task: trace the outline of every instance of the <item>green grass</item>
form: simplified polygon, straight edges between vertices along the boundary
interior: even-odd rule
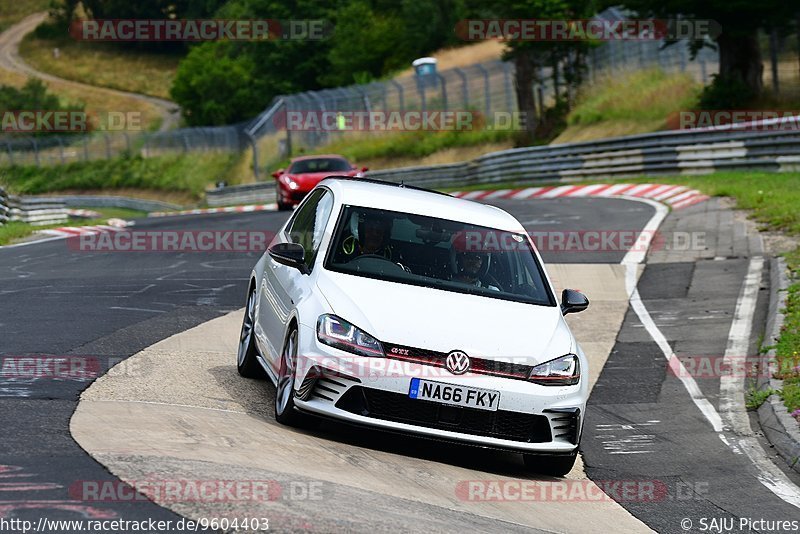
[[[50,6],[51,0],[3,0],[0,10],[0,32],[4,30],[31,14],[47,10]]]
[[[610,76],[593,83],[587,83],[580,89],[575,106],[567,116],[567,129],[556,138],[557,143],[581,141],[650,132],[677,126],[678,111],[696,109],[702,86],[686,73],[666,73],[659,69],[648,69],[621,75]]]
[[[700,176],[660,177],[650,177],[633,180],[618,180],[625,182],[648,182],[670,184],[683,184],[702,191],[712,196],[727,196],[735,198],[738,207],[750,211],[755,219],[771,230],[784,231],[792,235],[800,235],[800,172],[775,173],[738,171],[739,172],[721,172]]]
[[[10,222],[0,226],[0,246],[6,245],[21,240],[37,231],[50,228],[69,226],[79,226],[105,224],[109,218],[133,219],[144,217],[148,214],[142,211],[122,208],[85,208],[102,214],[101,218],[86,220],[88,219],[77,219],[52,225],[36,226],[22,222]]]
[[[567,117],[567,125],[586,125],[615,120],[630,120],[643,122],[662,121],[677,111],[691,109],[696,106],[699,97],[700,87],[689,74],[668,74],[658,68],[633,72],[625,76],[610,77],[598,83],[590,84],[579,95],[577,104]]]
[[[68,165],[45,167],[28,166],[0,167],[0,184],[6,187],[9,192],[17,194],[39,194],[63,191],[75,191],[86,190],[105,192],[124,189],[148,190],[158,192],[177,192],[185,194],[197,201],[201,200],[206,187],[223,178],[232,184],[240,182],[236,176],[228,176],[237,156],[225,154],[200,154],[143,158],[138,156],[74,163]]]
[[[77,41],[68,36],[57,39],[38,38],[33,34],[29,34],[23,40],[20,46],[20,55],[36,69],[64,78],[91,85],[156,96],[166,99],[170,98],[169,91],[183,53],[153,53],[125,46],[119,43],[85,42]],[[59,51],[59,57],[55,59],[53,51],[57,47]]]
[[[746,408],[750,410],[756,410],[773,394],[780,393],[770,388],[763,390],[759,390],[752,388],[747,391],[746,398]]]
[[[356,136],[348,136],[314,150],[317,153],[337,153],[357,162],[368,160],[391,158],[421,158],[449,148],[479,145],[509,140],[514,136],[514,132],[510,130],[493,130],[478,129],[474,130],[433,132],[429,131],[397,132]]]
[[[800,409],[800,282],[795,282],[789,288],[784,323],[779,341],[775,345],[779,372],[776,376],[784,381],[782,396],[787,408],[790,412]],[[800,247],[785,256],[788,267],[796,281],[800,276]]]

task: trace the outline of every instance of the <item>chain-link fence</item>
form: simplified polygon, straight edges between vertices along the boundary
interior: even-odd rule
[[[397,112],[447,110],[463,110],[484,118],[488,124],[497,113],[513,114],[517,109],[513,63],[496,60],[466,67],[446,69],[432,74],[418,75],[412,71],[385,81],[294,94],[275,98],[262,114],[245,124],[211,128],[190,128],[158,133],[100,132],[89,135],[53,135],[28,138],[0,138],[0,164],[50,165],[109,158],[125,153],[146,156],[196,151],[232,151],[249,150],[252,154],[252,168],[257,179],[264,179],[266,170],[290,156],[360,135],[378,135],[377,131],[355,132],[347,128],[287,128],[287,118],[293,111],[308,116],[345,112]],[[594,82],[604,76],[617,74],[624,70],[660,68],[668,72],[684,71],[690,74],[700,83],[707,83],[718,70],[718,52],[704,47],[695,58],[691,58],[685,41],[670,45],[654,40],[607,41],[590,50],[586,58],[585,79]],[[571,90],[563,81],[565,77],[562,64],[554,74],[553,67],[538,69],[534,86],[537,114],[541,115],[554,101],[555,95]]]
[[[493,61],[467,67],[450,69],[422,76],[411,74],[386,81],[296,94],[275,99],[267,110],[251,123],[247,131],[255,148],[254,169],[258,176],[264,174],[257,169],[259,165],[266,167],[291,155],[341,140],[355,133],[347,128],[286,128],[286,116],[300,111],[300,119],[342,112],[375,112],[449,110],[469,110],[483,115],[488,120],[499,112],[510,113],[517,111],[514,67],[512,62]],[[705,47],[692,59],[685,41],[666,47],[662,41],[611,41],[591,50],[587,58],[587,77],[591,81],[626,70],[660,68],[668,72],[688,72],[696,81],[706,84],[718,69],[718,53]],[[557,86],[559,76],[554,76],[553,67],[539,69],[534,86],[537,112],[540,116],[554,101],[555,95],[569,88]],[[378,135],[379,131],[371,131],[368,135]]]
[[[109,159],[125,154],[147,157],[176,153],[218,151],[239,151],[247,147],[246,138],[243,134],[244,124],[233,126],[201,128],[187,128],[163,132],[98,132],[90,134],[52,134],[27,137],[14,136],[0,137],[0,165],[55,165],[102,159]]]

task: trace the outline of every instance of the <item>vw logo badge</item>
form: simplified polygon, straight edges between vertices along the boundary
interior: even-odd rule
[[[446,358],[445,366],[452,374],[459,375],[463,374],[469,370],[471,364],[470,359],[467,354],[462,351],[451,351]]]

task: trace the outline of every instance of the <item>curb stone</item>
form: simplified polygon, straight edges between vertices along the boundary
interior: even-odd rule
[[[756,410],[760,426],[766,437],[780,455],[794,471],[800,473],[800,429],[796,421],[789,413],[780,396],[772,395]],[[770,264],[770,291],[769,310],[766,328],[767,336],[763,344],[770,345],[778,340],[784,321],[784,312],[788,292],[789,280],[785,260],[781,258],[772,258]],[[759,376],[757,384],[759,391],[769,388],[780,390],[783,386],[783,381],[773,378],[770,371],[769,376]],[[760,360],[760,369],[771,369],[770,362],[776,355],[776,349],[772,347]]]

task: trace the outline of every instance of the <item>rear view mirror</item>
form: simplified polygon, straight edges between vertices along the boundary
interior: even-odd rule
[[[284,171],[284,169],[282,168],[270,174],[275,178],[278,178]]]
[[[561,307],[562,315],[566,315],[570,313],[577,313],[583,311],[589,307],[589,299],[583,294],[575,290],[569,289],[563,289]]]
[[[269,247],[268,252],[271,258],[278,263],[291,267],[296,268],[305,274],[309,271],[305,263],[305,251],[302,245],[295,243],[279,243]]]

